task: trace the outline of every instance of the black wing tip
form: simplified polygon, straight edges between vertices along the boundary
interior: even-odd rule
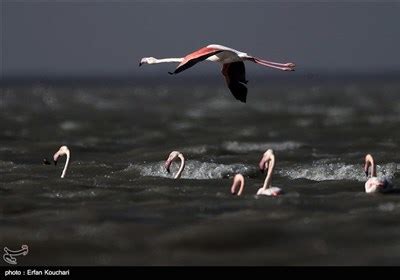
[[[238,100],[243,103],[246,103],[247,99],[247,92],[232,92],[232,93],[234,96],[236,100]]]
[[[168,72],[168,74],[172,75],[176,73],[174,72]]]
[[[248,94],[245,95],[236,97],[236,99],[243,103],[246,103],[247,95]]]
[[[238,82],[233,82],[228,86],[232,94],[235,98],[236,99],[243,103],[246,103],[247,97],[247,92],[248,92],[247,88],[244,83]]]

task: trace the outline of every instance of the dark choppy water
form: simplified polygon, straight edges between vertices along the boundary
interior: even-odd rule
[[[189,83],[183,86],[113,86],[91,87],[79,86],[61,87],[42,84],[25,87],[5,86],[1,89],[0,108],[0,221],[1,226],[0,247],[19,248],[23,244],[29,245],[30,253],[18,261],[25,265],[304,265],[398,265],[400,261],[400,195],[368,195],[364,193],[363,156],[372,152],[378,164],[378,172],[393,177],[394,184],[400,169],[400,81],[350,81],[345,82],[260,85],[251,87],[247,104],[238,103],[222,85],[208,87]],[[265,178],[256,167],[263,152],[269,148],[274,149],[278,160],[272,185],[282,187],[287,193],[280,197],[255,197]],[[181,180],[174,180],[163,168],[164,161],[171,150],[179,150],[185,154],[188,163]],[[68,145],[72,154],[72,161],[65,179],[60,178],[65,159],[61,159],[59,165],[42,165],[43,157],[50,158],[62,144]],[[244,197],[235,197],[228,193],[235,172],[242,172],[247,179]]]

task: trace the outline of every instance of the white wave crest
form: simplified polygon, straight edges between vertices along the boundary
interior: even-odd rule
[[[290,177],[292,179],[301,179],[299,178],[307,179],[315,181],[338,180],[345,180],[366,181],[366,177],[362,165],[347,165],[344,163],[328,163],[321,161],[319,161],[307,166],[308,165],[295,166],[289,170],[280,170],[279,173],[282,176]],[[389,164],[377,165],[377,173],[378,177],[385,176],[389,178],[393,178],[397,168],[397,163],[387,163]]]
[[[257,167],[241,164],[221,164],[205,162],[201,162],[193,160],[187,162],[180,178],[187,179],[218,179],[230,177],[238,173],[245,175],[255,174],[257,171]],[[140,164],[134,164],[127,167],[124,171],[128,172],[134,170],[139,172],[141,176],[163,177],[168,178],[172,178],[178,169],[178,164],[174,162],[171,167],[171,171],[169,174],[166,170],[164,166],[164,162],[156,162],[158,163]]]

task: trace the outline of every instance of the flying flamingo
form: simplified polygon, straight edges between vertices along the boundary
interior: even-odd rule
[[[170,167],[173,161],[178,158],[181,160],[181,164],[179,169],[175,176],[174,175],[174,179],[176,179],[180,178],[182,172],[185,166],[185,159],[183,155],[183,154],[178,151],[173,151],[169,154],[168,158],[165,163],[165,167],[168,173],[170,172]]]
[[[61,178],[64,178],[65,175],[68,167],[69,165],[70,155],[70,151],[67,146],[61,146],[59,150],[55,153],[53,157],[54,163],[56,166],[58,158],[61,156],[66,155],[66,160],[64,168],[61,175]]]
[[[261,171],[267,170],[267,176],[264,182],[264,184],[262,188],[261,188],[257,191],[257,195],[263,195],[276,196],[282,193],[282,189],[275,187],[272,186],[272,174],[274,170],[275,164],[275,157],[274,153],[272,149],[268,149],[263,155],[263,156],[259,163],[259,167]]]
[[[139,66],[146,64],[154,64],[171,62],[180,63],[173,72],[169,72],[169,74],[177,74],[193,66],[199,62],[206,60],[209,61],[218,62],[222,64],[222,74],[224,75],[226,83],[231,92],[235,98],[242,102],[246,102],[247,92],[245,70],[244,61],[249,61],[268,67],[285,71],[294,71],[295,65],[294,63],[279,63],[265,60],[249,55],[246,53],[224,46],[215,44],[212,44],[199,49],[181,58],[171,58],[157,59],[153,57],[145,57],[141,59]]]
[[[268,149],[264,154],[259,164],[261,171],[268,170],[266,179],[265,179],[263,187],[257,191],[257,195],[276,196],[282,194],[282,189],[275,187],[271,187],[272,179],[272,174],[274,169],[275,163],[275,157],[272,149]],[[242,174],[236,174],[233,179],[233,183],[231,187],[231,193],[234,195],[240,196],[244,190],[245,180]],[[237,191],[238,186],[239,190]]]
[[[385,192],[390,191],[393,187],[389,181],[384,177],[377,177],[376,168],[374,160],[372,156],[373,155],[367,154],[365,158],[365,162],[364,169],[366,175],[368,179],[366,183],[365,184],[365,192],[368,193]],[[371,174],[371,178],[368,178],[369,174]]]

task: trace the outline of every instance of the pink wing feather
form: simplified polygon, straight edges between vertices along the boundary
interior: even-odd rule
[[[181,72],[193,66],[199,62],[205,60],[209,57],[223,51],[223,50],[218,49],[214,48],[204,47],[200,49],[185,56],[183,60],[177,67],[174,72],[168,72],[171,74],[176,74]]]

